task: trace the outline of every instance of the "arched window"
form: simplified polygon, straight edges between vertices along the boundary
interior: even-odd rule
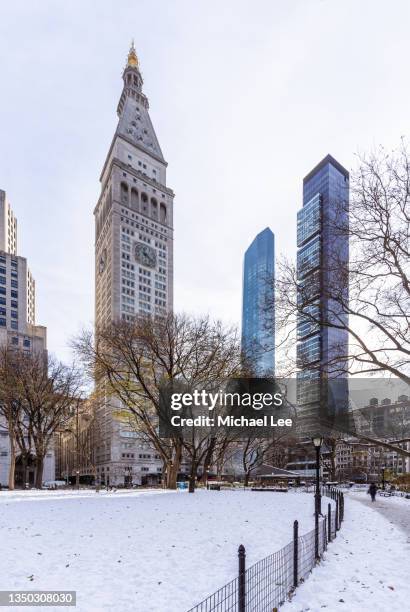
[[[128,205],[128,186],[126,183],[122,182],[121,185],[121,203],[127,205]]]
[[[160,207],[160,222],[165,224],[167,221],[167,211],[165,203],[161,202]]]
[[[151,198],[151,215],[153,219],[158,220],[158,204],[155,198]]]
[[[146,193],[141,193],[141,209],[144,214],[148,214],[148,197]]]
[[[134,188],[132,188],[131,191],[131,208],[135,210],[138,210],[138,203],[139,205],[138,198],[138,191]]]

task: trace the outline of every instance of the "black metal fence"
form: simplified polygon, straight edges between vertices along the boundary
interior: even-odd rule
[[[328,503],[327,514],[315,515],[315,527],[307,533],[299,535],[298,521],[294,520],[292,541],[280,550],[266,557],[248,568],[246,568],[246,552],[244,546],[240,545],[238,551],[238,576],[196,606],[192,608],[187,612],[271,612],[282,605],[299,584],[305,580],[325,551],[329,542],[335,538],[344,518],[344,497],[342,492],[330,487],[324,487],[321,494],[329,497],[335,501],[335,505]]]

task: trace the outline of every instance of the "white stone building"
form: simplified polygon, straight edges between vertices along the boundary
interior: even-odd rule
[[[16,349],[26,351],[41,351],[46,350],[46,327],[35,325],[35,283],[27,264],[26,258],[17,255],[17,222],[5,192],[0,189],[0,346],[8,345]],[[10,455],[8,431],[4,420],[0,416],[0,484],[5,487],[8,483],[9,459]],[[27,471],[25,476],[20,472],[21,466],[17,457],[16,476],[16,483],[21,485],[26,478],[30,482],[34,481],[35,466],[34,457],[32,464],[27,467]],[[46,457],[44,471],[44,480],[54,479],[54,455],[51,448]]]
[[[166,184],[166,163],[150,119],[148,99],[142,90],[143,82],[135,49],[132,44],[123,74],[124,85],[117,109],[119,120],[100,178],[101,194],[94,211],[95,221],[95,320],[97,326],[118,319],[130,320],[139,313],[157,315],[173,309],[173,192]],[[98,411],[102,439],[96,450],[98,466],[97,479],[104,483],[119,484],[132,482],[137,484],[156,481],[162,470],[162,464],[154,450],[129,427],[120,406],[114,406],[107,399]]]

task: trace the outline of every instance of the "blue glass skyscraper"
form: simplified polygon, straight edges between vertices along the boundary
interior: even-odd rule
[[[349,249],[348,232],[349,172],[328,154],[303,180],[303,207],[297,214],[297,270],[298,292],[297,355],[299,371],[297,375],[298,383],[297,388],[299,413],[308,429],[319,429],[319,419],[333,418],[337,412],[346,409],[348,386],[343,357],[348,354],[347,314],[345,308],[348,302],[348,273]]]
[[[242,323],[242,349],[256,376],[273,376],[275,368],[275,327],[274,304],[274,234],[268,227],[257,235],[245,253],[243,269],[243,300]]]

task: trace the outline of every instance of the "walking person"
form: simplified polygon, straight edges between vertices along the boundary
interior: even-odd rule
[[[377,487],[375,483],[371,483],[369,487],[368,492],[370,494],[372,502],[374,502],[376,497],[377,489]]]

